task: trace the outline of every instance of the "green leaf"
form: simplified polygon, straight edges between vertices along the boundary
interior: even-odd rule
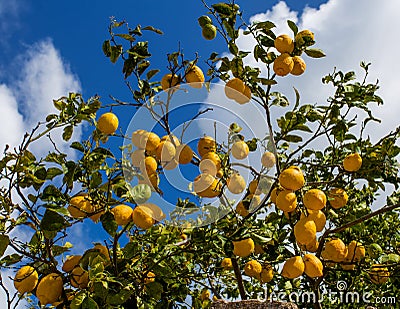
[[[130,35],[128,34],[116,34],[114,35],[122,38],[131,42],[134,42],[136,39]]]
[[[149,71],[146,73],[146,78],[149,80],[159,72],[161,71],[158,69],[154,69]]]
[[[54,245],[52,247],[52,251],[54,256],[58,256],[64,253],[69,251],[73,246],[70,242],[66,242],[64,246]]]
[[[130,190],[130,194],[137,204],[141,204],[145,202],[150,198],[152,193],[151,190],[150,186],[146,184],[138,184]]]
[[[296,24],[292,21],[291,20],[287,20],[287,23],[290,29],[293,31],[294,35],[295,36],[298,32],[298,28]]]
[[[52,167],[47,170],[47,172],[46,179],[51,180],[55,177],[64,173],[63,172],[61,169],[53,167]]]
[[[75,149],[81,152],[84,152],[84,146],[80,143],[76,141],[74,142],[70,145],[70,149],[71,148]]]
[[[110,57],[111,55],[111,49],[110,40],[106,40],[105,42],[104,40],[102,47],[103,53],[104,53],[106,57]]]
[[[107,303],[111,305],[121,305],[125,303],[131,296],[134,292],[134,290],[133,290],[128,287],[124,287],[117,293],[109,293],[107,296]]]
[[[114,217],[112,213],[111,212],[107,212],[101,216],[101,222],[104,229],[107,233],[113,237],[115,236],[118,226],[114,219]]]
[[[326,56],[324,52],[322,50],[314,48],[307,48],[305,51],[305,52],[309,57],[316,58],[321,58]]]
[[[240,77],[243,73],[243,61],[241,58],[237,57],[236,57],[232,59],[230,67],[233,75],[236,77]]]
[[[159,29],[155,28],[152,26],[144,26],[146,27],[142,28],[142,30],[146,30],[154,32],[161,35],[164,33]]]
[[[1,259],[0,261],[0,265],[9,266],[17,263],[22,260],[23,256],[15,253],[14,254],[8,255]]]
[[[295,91],[296,99],[295,105],[293,110],[294,110],[299,106],[300,100],[300,95],[298,91],[295,87],[293,87],[294,91]]]
[[[297,143],[302,141],[302,137],[295,135],[287,135],[283,137],[283,140],[290,142]]]
[[[110,59],[112,63],[116,63],[116,62],[121,54],[122,54],[123,49],[122,45],[118,45],[116,46],[111,46],[110,51]]]
[[[9,237],[6,235],[2,235],[4,234],[0,235],[0,257],[2,257],[9,244],[10,240],[9,242]]]
[[[83,307],[81,306],[86,297],[86,291],[80,291],[80,292],[76,294],[71,302],[70,307],[72,309],[80,309]]]
[[[44,201],[54,201],[59,199],[63,196],[61,192],[58,188],[51,184],[47,186],[43,191],[41,198]]]
[[[97,309],[99,308],[97,304],[92,298],[88,297],[86,297],[83,301],[80,308],[83,309]]]
[[[65,220],[65,218],[53,210],[47,209],[40,223],[40,227],[42,231],[57,232],[71,225]]]

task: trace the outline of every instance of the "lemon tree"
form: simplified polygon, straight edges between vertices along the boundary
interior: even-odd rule
[[[25,297],[36,307],[49,305],[60,308],[208,308],[213,301],[257,298],[271,292],[309,292],[321,301],[298,303],[299,307],[337,308],[337,304],[323,296],[322,290],[341,291],[336,282],[347,282],[351,291],[368,291],[375,297],[398,295],[400,263],[399,172],[398,164],[400,128],[393,128],[375,143],[363,134],[366,127],[380,125],[370,106],[383,104],[377,83],[368,81],[369,64],[361,63],[364,77],[337,69],[323,77],[321,87],[328,85],[335,90],[325,103],[309,104],[303,103],[298,89],[293,102],[288,100],[288,94],[277,91],[276,85],[287,81],[287,76],[300,79],[307,70],[306,64],[325,56],[318,46],[318,39],[309,29],[298,29],[294,22],[288,21],[291,32],[277,36],[273,21],[245,23],[239,4],[228,2],[209,5],[204,2],[205,12],[199,19],[199,39],[225,41],[230,54],[186,55],[179,49],[166,55],[166,68],[153,67],[150,56],[157,52],[157,42],[146,41],[148,31],[162,36],[162,31],[151,26],[143,27],[115,21],[109,25],[109,35],[102,47],[105,56],[121,68],[132,102],[123,102],[115,98],[111,105],[96,96],[86,99],[76,92],[54,100],[53,104],[58,112],[49,115],[22,140],[16,149],[4,149],[0,162],[0,269],[15,269],[14,284],[17,291],[13,296],[0,281],[9,309]],[[197,121],[214,110],[210,107],[183,105],[182,110],[172,110],[174,99],[192,91],[209,93],[219,88],[220,99],[233,109],[257,108],[263,117],[256,121],[256,113],[247,113],[252,118],[226,122],[231,117],[222,117],[223,128],[209,123],[191,140],[189,135]],[[48,138],[49,134],[61,129],[64,140],[76,151],[76,160],[54,147],[45,157],[35,157],[32,145]],[[108,236],[100,243],[81,244],[72,232],[77,224],[85,224]],[[151,117],[153,127],[124,124],[120,113]],[[253,50],[243,50],[236,44],[239,36],[251,36],[256,43]],[[71,141],[74,129],[85,124],[90,135],[83,140]],[[243,123],[253,123],[264,130],[250,133]],[[184,187],[174,177],[179,170],[187,178]],[[265,70],[248,65],[250,57],[254,58]],[[29,229],[24,239],[16,236],[21,229]],[[71,248],[79,244],[82,252],[71,254]],[[388,193],[385,202],[377,196],[384,190]],[[354,308],[354,304],[342,303],[340,308]]]

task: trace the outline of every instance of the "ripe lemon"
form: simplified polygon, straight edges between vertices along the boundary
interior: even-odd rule
[[[325,243],[325,245],[321,255],[325,260],[329,260],[335,262],[340,262],[344,261],[348,253],[348,249],[341,239],[334,239]]]
[[[227,187],[230,192],[234,194],[238,194],[242,193],[245,189],[246,187],[246,183],[244,178],[238,173],[233,173],[227,180]]]
[[[207,40],[212,40],[216,37],[217,29],[214,25],[210,24],[206,24],[202,29],[202,36]]]
[[[231,78],[225,85],[225,89],[224,87],[225,95],[230,99],[235,99],[237,95],[244,92],[245,86],[244,82],[241,79],[237,78]]]
[[[132,220],[132,215],[133,209],[129,206],[121,204],[122,205],[118,205],[111,209],[111,212],[114,216],[115,222],[116,220],[117,225],[121,225],[119,226],[125,225],[131,222]]]
[[[17,272],[14,278],[14,286],[19,293],[22,294],[30,292],[35,289],[36,286],[38,282],[38,274],[36,270],[32,267],[27,265],[20,268]]]
[[[141,205],[137,205],[139,206],[135,207],[132,213],[132,220],[134,224],[138,227],[142,229],[148,229],[154,225],[156,220],[152,217],[154,216],[153,212],[150,208],[146,207],[142,207]]]
[[[293,191],[284,189],[286,190],[281,190],[276,199],[275,205],[276,203],[277,208],[285,212],[291,212],[295,210],[297,206],[297,199],[296,195]]]
[[[270,282],[273,278],[274,274],[272,266],[269,264],[264,264],[262,270],[262,271],[259,278],[261,282],[262,283],[266,283]]]
[[[262,166],[267,168],[269,169],[275,166],[276,160],[275,155],[271,152],[267,151],[265,152],[264,152],[261,158],[261,162]]]
[[[281,186],[287,189],[296,191],[297,190],[304,186],[305,182],[304,176],[301,170],[298,166],[290,166],[290,167],[282,171],[280,175],[279,176],[279,182]]]
[[[91,209],[91,207],[88,194],[81,194],[71,198],[70,201],[69,205],[67,209],[72,217],[76,219],[81,218],[83,218],[87,216],[86,212],[85,212],[81,210]]]
[[[350,242],[348,246],[348,253],[345,260],[358,262],[359,261],[365,257],[365,247],[360,243],[354,240]]]
[[[142,161],[140,168],[142,173],[148,175],[153,174],[156,172],[158,165],[156,159],[150,156],[146,156],[144,161]]]
[[[99,244],[97,244],[92,248],[98,250],[100,254],[108,260],[110,261],[110,256],[108,248],[106,246]]]
[[[295,224],[294,229],[294,234],[297,241],[301,244],[305,245],[313,241],[316,237],[316,225],[314,221],[309,219],[308,217],[303,217]]]
[[[201,88],[205,79],[203,72],[198,66],[192,66],[186,73],[186,80],[189,85],[194,88]]]
[[[304,271],[306,275],[312,278],[320,277],[323,276],[323,265],[319,258],[312,254],[305,254],[303,258],[304,264],[305,266]]]
[[[239,160],[245,159],[248,156],[249,152],[249,148],[247,144],[243,141],[238,141],[232,144],[231,151],[233,157]]]
[[[336,209],[342,208],[342,207],[346,205],[348,200],[348,196],[345,190],[340,188],[332,188],[328,193],[329,202],[332,207]]]
[[[274,41],[274,45],[277,50],[281,53],[292,53],[294,49],[294,43],[292,39],[289,35],[285,34],[278,36]]]
[[[313,221],[316,225],[316,230],[317,232],[321,232],[324,228],[326,224],[326,217],[324,213],[320,210],[315,210],[317,211],[312,210],[308,210],[308,214],[307,218]],[[301,214],[301,218],[303,218],[305,217],[303,213]]]
[[[83,269],[79,266],[77,267],[76,267],[72,270],[71,275],[70,282],[73,287],[81,289],[85,289],[88,285],[89,281],[89,277],[88,272]]]
[[[280,192],[276,186],[275,188],[273,188],[271,192],[270,197],[272,203],[276,204],[277,200],[277,197]]]
[[[144,283],[147,284],[148,284],[155,281],[156,275],[152,272],[149,271],[144,279]]]
[[[132,165],[134,167],[140,167],[141,163],[145,160],[145,151],[142,149],[136,149],[136,150],[132,152],[130,156]]]
[[[310,189],[304,194],[303,199],[304,206],[308,209],[313,210],[320,210],[324,208],[326,204],[327,199],[325,193],[322,191],[318,189]]]
[[[210,295],[210,291],[206,289],[203,289],[201,293],[200,298],[203,301],[209,299],[211,294]]]
[[[296,45],[299,47],[306,46],[310,46],[314,44],[315,43],[314,38],[314,33],[309,30],[302,30],[296,34],[295,39]]]
[[[161,142],[164,141],[168,141],[174,144],[175,147],[179,146],[181,144],[179,140],[175,135],[171,134],[170,135],[166,135],[161,138]]]
[[[165,140],[160,142],[156,149],[156,157],[159,161],[164,162],[168,162],[175,158],[176,152],[176,150],[174,145],[172,142],[168,141]]]
[[[370,279],[373,283],[378,285],[383,284],[387,282],[390,276],[390,273],[387,268],[379,264],[375,264],[370,268],[369,273]]]
[[[231,258],[224,258],[221,263],[221,267],[225,270],[229,270],[233,269],[233,267],[232,263]]]
[[[314,240],[309,243],[304,245],[297,242],[301,250],[310,252],[314,253],[317,252],[319,244],[319,243],[316,237]]]
[[[293,58],[287,53],[283,53],[276,58],[273,63],[273,71],[279,76],[285,76],[287,75],[293,70],[294,64]]]
[[[142,135],[143,135],[149,132],[145,131],[147,130],[139,129],[132,133],[132,138],[131,136],[132,143],[135,147],[140,148],[145,148],[145,144],[143,145],[140,143]]]
[[[247,217],[249,215],[249,211],[248,210],[245,206],[243,202],[244,201],[240,201],[237,205],[235,211],[237,213],[241,216],[243,217]]]
[[[211,151],[215,152],[216,150],[216,143],[214,139],[212,137],[208,136],[203,136],[205,137],[200,138],[198,143],[197,148],[199,154],[202,158],[207,152],[211,152]]]
[[[56,273],[51,273],[42,278],[37,287],[36,291],[36,295],[41,305],[45,305],[55,303],[61,295],[63,290],[63,279],[61,275]]]
[[[171,88],[179,88],[179,78],[175,73],[173,77],[171,73],[168,74],[164,75],[161,81],[161,85],[163,90],[165,91]]]
[[[295,56],[291,59],[293,59],[294,64],[293,68],[290,73],[291,74],[297,76],[301,75],[305,72],[306,68],[306,64],[304,60],[299,56]]]
[[[251,194],[256,194],[258,195],[262,193],[259,187],[259,183],[258,179],[256,179],[252,180],[249,184],[249,185],[248,189]]]
[[[357,153],[353,153],[346,156],[343,161],[343,166],[346,171],[351,172],[355,172],[359,170],[361,168],[362,164],[362,160],[361,156]]]
[[[248,194],[250,195],[246,196],[244,200],[250,202],[249,207],[249,212],[254,212],[255,209],[260,205],[261,201],[261,199],[259,195],[253,194]]]
[[[155,221],[158,222],[159,222],[165,219],[166,217],[167,216],[163,213],[162,209],[155,204],[151,203],[144,203],[139,205],[142,207],[140,208],[145,209],[149,209],[148,213],[150,213]]]
[[[254,260],[250,260],[245,264],[244,271],[246,275],[251,277],[258,278],[260,275],[262,271],[262,266],[258,261]]]
[[[213,198],[218,196],[221,192],[222,183],[214,177],[211,175],[206,173],[202,173],[195,178],[193,184],[194,191],[198,196],[208,198]]]
[[[251,91],[250,87],[246,85],[244,85],[244,89],[242,93],[237,93],[234,100],[238,103],[240,104],[244,104],[248,103],[251,99],[252,94]]]
[[[114,114],[110,112],[102,114],[97,122],[97,129],[104,134],[112,134],[117,130],[119,123],[118,117]]]
[[[255,245],[253,240],[250,238],[246,238],[248,239],[245,239],[237,241],[233,241],[234,248],[233,250],[233,254],[240,257],[246,257],[253,253],[255,249]]]
[[[214,176],[216,175],[217,171],[221,169],[221,160],[217,153],[211,151],[203,155],[199,165],[199,168],[202,173],[207,173]]]
[[[193,152],[189,145],[183,144],[176,146],[176,151],[175,160],[179,162],[179,164],[186,164],[190,163],[193,158]]]
[[[290,258],[284,263],[281,274],[284,277],[289,279],[293,279],[298,277],[302,275],[305,269],[305,265],[303,259],[299,256],[295,256],[291,258]]]
[[[70,257],[69,255],[63,264],[62,269],[65,272],[69,272],[73,270],[79,263],[82,256],[80,255],[71,255]]]
[[[153,132],[147,132],[143,134],[142,133],[140,140],[140,148],[144,148],[149,152],[154,152],[161,141],[158,135]]]

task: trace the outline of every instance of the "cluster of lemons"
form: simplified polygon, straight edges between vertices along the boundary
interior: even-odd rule
[[[315,43],[314,38],[314,34],[309,30],[304,30],[297,33],[294,41],[288,34],[283,34],[277,37],[274,41],[274,45],[277,50],[280,54],[278,57],[276,57],[273,63],[273,71],[279,76],[285,76],[289,74],[298,76],[304,73],[306,69],[306,64],[304,60],[298,55],[294,55],[294,52],[301,53],[301,48],[313,45]]]
[[[216,26],[214,26],[210,17],[206,15],[204,15],[198,18],[198,22],[200,26],[202,29],[202,36],[207,40],[212,40],[216,37],[217,31],[217,30]]]
[[[190,64],[185,71],[184,78],[189,85],[194,88],[201,88],[205,80],[204,74],[200,67],[193,64]],[[161,86],[164,91],[170,90],[174,91],[179,88],[179,86],[182,81],[180,77],[175,74],[169,73],[164,75],[161,81]]]

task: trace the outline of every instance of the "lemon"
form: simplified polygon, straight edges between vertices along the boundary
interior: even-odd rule
[[[245,264],[244,271],[247,276],[254,277],[256,278],[259,277],[262,271],[262,266],[258,261],[254,260],[250,260]]]
[[[212,21],[210,17],[206,15],[204,15],[198,18],[198,22],[201,27],[203,27],[208,24],[212,24]]]
[[[283,277],[290,279],[293,279],[298,277],[302,275],[305,269],[305,265],[303,259],[299,256],[294,256],[286,261],[283,266],[281,273]]]
[[[379,264],[375,264],[370,268],[369,273],[370,279],[373,283],[378,285],[383,284],[387,282],[390,276],[390,273],[387,268]]]
[[[122,205],[118,205],[111,209],[111,212],[114,216],[114,220],[116,221],[117,225],[121,225],[119,226],[125,225],[131,222],[132,220],[132,215],[133,209],[129,206],[121,204]]]
[[[316,237],[315,239],[311,241],[311,242],[304,245],[297,242],[301,250],[310,252],[314,253],[317,252],[319,244],[319,243]]]
[[[142,229],[148,229],[154,225],[155,221],[153,217],[154,216],[153,212],[150,208],[146,207],[142,207],[141,205],[137,205],[139,206],[135,207],[132,213],[132,220],[134,224],[138,227]]]
[[[259,180],[257,179],[252,180],[249,184],[248,189],[251,194],[256,194],[258,195],[262,193],[260,189],[259,188]]]
[[[233,241],[234,248],[233,250],[233,254],[240,257],[246,257],[253,253],[255,249],[255,245],[253,240],[250,238],[246,238],[248,239],[245,239],[237,241]]]
[[[141,142],[142,140],[142,136],[148,134],[149,132],[145,130],[141,129],[134,131],[131,138],[132,142],[133,145],[140,149],[144,149],[145,147],[145,143],[142,144]],[[145,141],[144,139],[143,141]]]
[[[273,63],[273,71],[279,76],[285,76],[287,75],[293,70],[294,64],[293,58],[287,53],[283,53],[276,58]]]
[[[252,94],[251,91],[250,87],[246,85],[244,85],[244,89],[242,93],[238,93],[235,97],[234,99],[237,103],[241,104],[245,104],[249,102],[251,99]]]
[[[313,210],[320,210],[324,208],[326,204],[327,199],[325,194],[322,190],[316,189],[310,189],[304,194],[303,199],[304,206],[308,209]]]
[[[110,112],[101,115],[97,122],[97,129],[104,134],[112,134],[117,130],[119,123],[118,117],[114,114]]]
[[[203,71],[197,66],[192,66],[186,73],[186,80],[189,85],[194,88],[201,88],[205,79]]]
[[[346,156],[343,161],[343,166],[346,171],[351,172],[355,172],[359,170],[361,168],[362,164],[362,159],[359,153],[353,153]]]
[[[156,191],[158,187],[160,180],[158,175],[157,172],[153,172],[149,174],[145,174],[141,176],[143,178],[139,178],[138,184],[146,184],[150,186],[152,191]]]
[[[41,305],[51,304],[57,301],[61,295],[63,290],[63,279],[61,275],[56,273],[50,273],[41,279],[37,287],[36,291],[36,295]]]
[[[304,60],[299,56],[295,56],[292,58],[294,63],[293,69],[290,72],[290,74],[297,76],[301,75],[305,72],[306,68],[306,64]]]
[[[175,135],[172,134],[168,135],[162,136],[160,141],[163,142],[161,141],[166,141],[170,142],[176,147],[180,145],[181,144],[179,140]]]
[[[234,194],[238,194],[242,193],[245,190],[246,186],[245,178],[238,173],[233,173],[227,180],[227,187],[230,192]]]
[[[302,30],[296,34],[295,39],[296,44],[298,47],[307,46],[311,46],[315,43],[314,38],[314,33],[309,30]]]
[[[206,24],[202,29],[202,36],[207,40],[212,40],[216,37],[217,29],[214,25],[210,24]]]
[[[108,260],[110,260],[110,256],[108,248],[106,246],[99,244],[97,244],[92,248],[98,250],[100,254],[106,258]]]
[[[183,144],[176,146],[176,151],[175,160],[179,162],[179,164],[186,164],[190,163],[193,158],[193,152],[189,145]]]
[[[341,208],[347,204],[348,199],[348,195],[347,193],[344,189],[340,188],[332,188],[328,193],[329,202],[332,207],[336,209],[337,209]]]
[[[235,210],[239,215],[243,217],[247,217],[249,215],[249,211],[245,206],[243,202],[244,201],[240,201],[237,205]]]
[[[175,74],[174,73],[173,77],[171,73],[164,75],[161,81],[161,85],[163,90],[165,91],[171,88],[179,88],[179,77]]]
[[[130,156],[132,165],[134,167],[140,167],[142,161],[143,162],[145,159],[145,151],[142,149],[136,149],[136,150],[132,152]]]
[[[144,161],[142,161],[140,168],[142,173],[148,175],[153,174],[156,172],[158,165],[156,159],[150,156],[146,156],[148,157],[145,157]]]
[[[348,249],[341,239],[334,239],[325,243],[325,245],[321,255],[323,259],[335,262],[340,262],[344,261],[348,253]]]
[[[216,150],[216,143],[214,139],[212,137],[208,136],[203,136],[205,137],[200,138],[198,143],[197,148],[199,154],[202,158],[207,152],[211,152],[211,151],[215,152]]]
[[[173,143],[169,141],[164,140],[159,143],[156,149],[156,157],[159,161],[164,162],[168,162],[175,158],[176,153],[176,149]]]
[[[314,210],[308,210],[308,214],[307,218],[315,222],[316,226],[316,230],[317,232],[321,232],[324,228],[326,224],[326,217],[324,213],[320,210],[312,211]],[[304,214],[301,214],[301,218],[305,217]]]
[[[316,237],[316,225],[314,221],[309,219],[308,217],[303,217],[295,224],[294,229],[294,234],[296,239],[300,244],[305,245],[313,241]]]
[[[250,212],[254,212],[255,209],[260,205],[261,201],[261,199],[259,195],[254,194],[250,194],[246,196],[244,200],[245,200],[251,203],[249,205],[249,210]]]
[[[303,258],[304,264],[305,266],[304,271],[306,275],[312,278],[320,277],[323,276],[323,265],[319,258],[312,254],[305,254]]]
[[[74,267],[76,267],[79,263],[82,256],[80,255],[71,255],[70,257],[69,255],[63,264],[62,269],[64,272],[68,272],[72,271]]]
[[[285,212],[291,212],[295,210],[297,206],[297,200],[296,195],[293,191],[284,189],[286,190],[281,190],[277,197],[275,203],[278,209],[279,209]]]
[[[279,176],[279,182],[281,186],[287,189],[292,190],[297,190],[304,186],[305,182],[304,176],[301,170],[298,166],[290,166],[290,167],[282,171],[280,175]]]
[[[77,267],[76,267],[72,270],[71,275],[70,281],[72,286],[81,289],[85,289],[88,285],[89,281],[89,277],[88,272],[83,269],[79,266]]]
[[[217,197],[221,192],[222,183],[214,177],[211,175],[206,173],[202,173],[195,178],[193,184],[194,191],[197,195],[201,197],[212,198]]]
[[[248,156],[249,152],[249,148],[247,144],[243,141],[238,141],[232,144],[231,151],[233,157],[239,160],[245,159]]]
[[[166,217],[166,216],[160,207],[155,204],[151,203],[145,203],[138,205],[143,209],[149,209],[148,213],[150,213],[155,221],[158,222],[159,222],[165,219]]]
[[[158,135],[153,132],[147,132],[142,135],[140,139],[140,146],[144,146],[139,148],[145,148],[147,152],[155,152],[157,148],[161,141]]]
[[[270,197],[272,203],[276,204],[277,200],[277,197],[280,191],[279,191],[277,187],[276,187],[274,188],[273,188],[271,192]]]
[[[281,53],[289,53],[293,52],[294,48],[294,43],[292,39],[289,35],[285,34],[278,36],[274,41],[274,45],[277,50]]]
[[[206,289],[203,289],[201,293],[200,298],[203,301],[209,299],[211,294],[210,295],[210,291]]]
[[[245,86],[244,82],[241,79],[237,78],[231,78],[225,85],[225,89],[224,87],[225,95],[230,99],[235,99],[237,95],[244,92]]]
[[[350,242],[348,246],[348,253],[346,259],[349,261],[353,261],[357,262],[364,258],[365,256],[365,247],[360,243],[354,240]]]
[[[208,152],[202,156],[202,158],[199,164],[199,168],[202,173],[207,173],[211,175],[216,176],[217,171],[221,169],[221,160],[219,156],[215,152],[211,151],[212,152]]]
[[[81,210],[91,209],[91,207],[89,199],[89,195],[84,193],[73,197],[70,200],[69,205],[67,209],[72,217],[76,219],[86,217],[87,213]]]
[[[232,263],[231,258],[224,258],[221,262],[221,267],[225,270],[232,270],[233,268],[233,267]]]
[[[265,152],[264,152],[261,158],[261,162],[262,166],[268,169],[269,169],[275,166],[276,160],[275,155],[271,152],[267,151]]]
[[[272,266],[269,264],[264,264],[260,275],[259,278],[261,282],[262,283],[266,283],[270,282],[273,278],[274,274]]]
[[[144,283],[147,284],[148,284],[155,281],[155,279],[156,275],[154,273],[149,271],[144,279]]]
[[[17,272],[14,278],[14,286],[19,293],[22,294],[30,292],[35,289],[36,286],[38,282],[38,274],[36,270],[32,267],[27,265],[20,268]]]

